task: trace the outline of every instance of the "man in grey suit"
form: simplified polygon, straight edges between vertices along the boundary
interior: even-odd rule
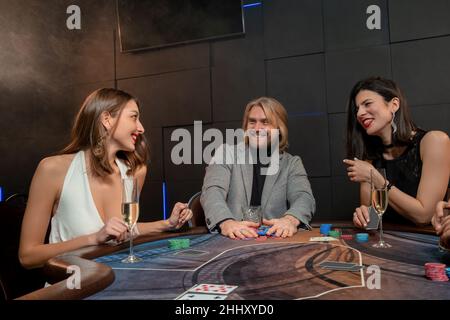
[[[234,238],[246,238],[257,237],[256,229],[259,225],[255,222],[243,221],[243,211],[250,206],[260,206],[264,218],[262,223],[270,227],[266,234],[274,233],[279,237],[289,237],[296,233],[299,227],[304,226],[309,227],[309,223],[315,211],[315,200],[301,159],[286,152],[288,144],[287,113],[284,107],[273,98],[261,97],[250,102],[245,109],[243,124],[243,130],[248,134],[243,142],[236,146],[224,145],[218,148],[211,164],[207,167],[200,200],[204,210],[207,226],[211,231],[217,230],[227,237]],[[271,149],[270,161],[263,163],[261,155],[261,149]],[[241,156],[256,153],[256,157],[249,156],[253,161],[241,161],[249,158]],[[277,141],[276,146],[274,153],[274,141]],[[222,161],[226,158],[234,161]]]

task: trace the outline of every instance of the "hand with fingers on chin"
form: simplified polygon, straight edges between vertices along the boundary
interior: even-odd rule
[[[297,232],[297,228],[300,223],[298,219],[290,215],[286,215],[281,218],[276,218],[268,220],[263,218],[263,224],[270,226],[270,227],[266,233],[267,235],[275,234],[275,236],[284,238],[293,236]]]
[[[224,221],[220,224],[221,234],[230,238],[233,239],[257,238],[258,236],[256,230],[259,226],[259,224],[254,222],[246,221],[238,221],[231,219],[229,219]]]
[[[371,178],[371,171],[373,171],[375,175],[377,174],[375,169],[373,165],[368,162],[354,158],[353,160],[347,159],[342,160],[346,166],[347,164],[347,174],[351,182],[369,182],[370,184]]]
[[[183,203],[177,202],[179,203],[176,203],[168,220],[168,225],[169,229],[179,229],[186,222],[192,218],[192,211],[188,208],[188,204],[187,203]]]

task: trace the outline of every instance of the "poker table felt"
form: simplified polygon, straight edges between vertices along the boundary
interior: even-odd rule
[[[217,234],[210,234],[203,228],[194,228],[182,233],[166,233],[136,238],[135,254],[143,258],[143,262],[131,265],[124,264],[120,262],[129,252],[126,244],[114,247],[102,246],[82,249],[50,260],[45,271],[54,279],[55,284],[22,297],[24,299],[132,299],[173,300],[196,284],[207,283],[235,285],[239,287],[227,296],[228,300],[252,300],[341,299],[351,300],[368,299],[450,299],[450,282],[435,282],[424,277],[424,264],[429,261],[450,264],[450,254],[439,251],[436,236],[417,232],[392,230],[385,232],[385,238],[393,247],[388,249],[376,249],[370,246],[378,240],[378,233],[370,232],[369,243],[359,243],[353,240],[341,240],[324,243],[309,241],[311,237],[320,236],[318,228],[308,231],[300,231],[293,237],[286,239],[248,240],[232,240]],[[352,262],[365,267],[359,272],[326,270],[318,265],[325,261]],[[81,289],[68,290],[65,279],[69,276],[66,272],[67,267],[74,264],[81,267]],[[169,248],[167,239],[190,238],[191,248],[175,250]],[[380,268],[380,288],[369,288],[374,282],[369,277],[374,274],[368,272],[368,267],[374,265]],[[343,233],[354,234],[358,231],[348,227],[341,227]]]

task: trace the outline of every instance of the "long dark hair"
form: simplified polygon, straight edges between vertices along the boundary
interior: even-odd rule
[[[352,89],[349,97],[347,115],[347,157],[352,158],[356,157],[365,160],[372,160],[380,157],[383,151],[383,145],[380,137],[368,135],[357,120],[357,110],[355,100],[358,93],[363,90],[367,90],[375,92],[382,96],[387,104],[394,98],[399,98],[399,108],[396,113],[394,122],[397,126],[397,132],[392,134],[392,142],[394,146],[405,146],[411,143],[412,132],[417,128],[413,122],[410,113],[406,100],[401,91],[394,81],[378,77],[372,77],[359,81]]]
[[[131,95],[123,91],[111,88],[103,88],[95,91],[88,96],[83,103],[76,117],[71,133],[71,141],[59,154],[68,154],[75,153],[81,150],[90,150],[92,155],[90,164],[93,174],[102,177],[114,172],[108,160],[108,154],[105,146],[103,142],[107,133],[101,122],[101,114],[106,111],[113,117],[119,116],[127,103],[132,100],[139,106],[138,100]],[[139,135],[135,145],[135,151],[131,152],[121,151],[117,153],[117,157],[123,160],[130,169],[128,174],[133,174],[140,167],[147,164],[149,156],[148,151],[148,145],[144,135]]]

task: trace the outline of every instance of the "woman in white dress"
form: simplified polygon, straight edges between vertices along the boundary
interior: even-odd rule
[[[139,108],[137,99],[125,92],[114,89],[103,88],[91,93],[84,102],[76,118],[72,131],[71,143],[58,155],[46,158],[39,163],[30,186],[29,197],[22,225],[19,253],[21,264],[27,268],[40,267],[49,259],[60,254],[87,246],[102,244],[110,240],[121,242],[127,239],[129,235],[121,214],[121,177],[132,176],[137,179],[140,192],[144,183],[147,170],[148,152],[144,134],[144,128],[139,118]],[[179,228],[193,216],[186,203],[176,203],[170,217],[166,220],[137,224],[137,234],[160,232]],[[49,243],[45,245],[45,237],[50,222],[51,224]]]

